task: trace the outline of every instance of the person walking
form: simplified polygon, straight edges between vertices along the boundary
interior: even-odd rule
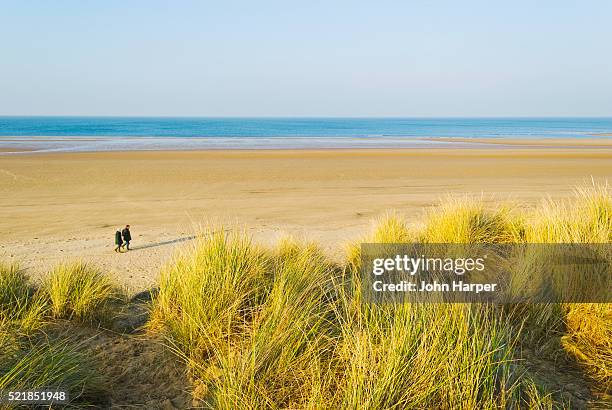
[[[129,247],[131,239],[130,226],[131,225],[126,225],[126,227],[122,230],[121,234],[124,242],[122,246],[126,246],[126,248],[129,252],[130,248]]]
[[[122,236],[121,232],[118,229],[115,234],[115,244],[116,246],[114,250],[116,251],[114,252],[121,252],[121,246],[123,245]]]

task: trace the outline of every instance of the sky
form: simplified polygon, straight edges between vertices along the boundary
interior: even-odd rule
[[[612,1],[455,1],[288,1],[113,1],[0,1],[0,115],[231,116],[388,116],[411,117],[479,116],[612,116]]]

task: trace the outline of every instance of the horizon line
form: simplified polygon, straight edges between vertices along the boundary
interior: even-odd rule
[[[8,115],[0,114],[0,118],[143,118],[194,119],[568,119],[572,118],[581,119],[612,119],[612,115],[607,116],[573,115],[493,115],[477,116],[479,115],[457,116],[453,115],[449,116],[330,116],[324,115],[318,116],[314,115],[278,116],[255,116],[243,115],[229,116],[185,115],[93,115],[86,114],[80,115],[71,114],[45,115]]]

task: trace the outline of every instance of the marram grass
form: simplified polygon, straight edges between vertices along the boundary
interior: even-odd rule
[[[530,215],[525,234],[525,242],[530,243],[610,243],[612,239],[612,189],[605,185],[596,185],[591,187],[584,187],[576,190],[574,199],[570,201],[558,201],[546,200]]]
[[[545,201],[532,215],[526,230],[526,241],[536,243],[612,243],[612,191],[607,184],[578,188],[573,201]],[[536,316],[546,317],[550,320],[550,312],[554,310],[558,314],[557,322],[561,321],[563,334],[561,342],[565,351],[583,365],[585,370],[604,392],[609,392],[612,388],[612,304],[586,304],[572,303],[568,304],[546,306],[538,311],[532,308],[531,317]]]
[[[315,244],[285,240],[273,249],[262,249],[243,233],[219,231],[203,233],[197,244],[162,270],[157,294],[152,305],[149,330],[164,335],[170,347],[185,361],[193,386],[193,396],[200,407],[222,409],[327,409],[331,408],[362,409],[441,409],[574,408],[574,404],[527,370],[521,351],[525,345],[537,356],[556,358],[567,356],[575,360],[598,392],[609,392],[612,378],[612,304],[556,304],[500,307],[476,304],[423,304],[379,305],[364,303],[359,290],[359,243],[349,245],[345,263],[331,262]],[[79,344],[69,339],[45,338],[44,327],[59,319],[66,325],[98,323],[108,315],[119,294],[112,281],[88,264],[59,265],[38,290],[31,286],[23,272],[15,265],[0,265],[0,389],[62,384],[77,393],[100,395],[105,381],[95,373],[95,364],[83,354]],[[544,243],[584,242],[609,244],[612,238],[612,197],[607,185],[578,189],[574,201],[546,201],[532,211],[485,205],[481,199],[450,199],[426,213],[421,224],[410,224],[398,213],[385,215],[361,242]]]
[[[246,237],[235,233],[227,234],[223,230],[213,232],[199,240],[191,252],[179,256],[173,265],[164,269],[161,274],[159,292],[152,312],[151,327],[163,327],[175,347],[193,361],[197,363],[207,358],[222,345],[232,342],[232,337],[243,332],[269,278],[267,267],[269,261],[265,254]]]
[[[490,306],[458,304],[369,304],[361,302],[358,270],[359,262],[349,253],[350,263],[347,270],[348,279],[339,299],[342,335],[338,349],[343,371],[338,378],[342,394],[336,405],[342,408],[363,408],[370,409],[393,408],[499,408],[518,403],[520,391],[510,380],[510,370],[516,337],[509,323],[500,318]],[[373,231],[371,236],[363,239],[367,242],[400,243],[424,235],[417,231],[413,233],[397,215],[387,215]],[[448,209],[443,209],[443,219],[449,218]],[[475,219],[467,222],[478,225],[479,215]],[[462,211],[468,205],[463,202]],[[478,213],[470,211],[471,217]],[[393,228],[381,233],[389,226]]]
[[[48,310],[41,293],[32,288],[24,272],[15,264],[9,265],[0,263],[0,322],[4,323],[4,329],[13,328],[13,332],[28,335],[41,328],[45,323],[45,317]]]
[[[236,338],[231,348],[218,350],[211,365],[217,368],[217,376],[211,378],[204,372],[202,381],[209,384],[211,394],[207,399],[211,407],[229,409],[245,407],[255,408],[262,407],[297,408],[309,407],[327,401],[320,396],[326,389],[321,384],[327,375],[321,374],[326,354],[331,358],[331,351],[334,347],[334,314],[330,291],[334,270],[316,246],[284,242],[277,255],[272,255],[272,266],[273,278],[260,304],[255,308],[243,334]]]
[[[29,298],[30,289],[24,272],[20,270],[18,266],[14,264],[8,265],[4,264],[0,264],[0,311],[3,316],[7,315],[11,312],[19,312],[24,305],[26,305]]]
[[[612,308],[610,304],[570,304],[565,306],[566,311],[565,320],[567,327],[567,333],[563,336],[561,341],[564,349],[584,365],[589,375],[598,382],[602,389],[606,392],[612,392]]]
[[[241,233],[215,233],[203,235],[198,245],[162,272],[159,294],[154,303],[151,328],[165,335],[173,348],[186,360],[194,386],[194,396],[203,407],[227,409],[246,408],[298,408],[317,409],[338,408],[383,409],[425,408],[455,409],[490,408],[572,408],[572,403],[545,388],[523,367],[519,344],[528,343],[539,353],[573,356],[600,391],[609,389],[611,363],[610,304],[577,304],[501,307],[473,304],[440,305],[432,304],[375,305],[363,303],[359,288],[360,251],[358,243],[349,245],[345,264],[332,264],[315,245],[285,242],[272,250],[262,250]],[[402,242],[503,243],[538,242],[610,242],[611,203],[608,188],[595,187],[577,191],[574,203],[546,202],[529,213],[508,207],[486,207],[482,200],[450,199],[426,214],[423,224],[409,225],[399,214],[387,214],[361,242],[394,243]]]
[[[55,386],[69,392],[71,401],[83,406],[87,400],[99,395],[104,386],[104,379],[97,371],[92,359],[86,356],[78,342],[69,339],[59,340],[22,341],[21,349],[14,349],[10,352],[4,351],[0,354],[0,391],[15,391],[47,388]]]
[[[44,293],[48,297],[50,312],[55,319],[72,319],[85,322],[106,320],[110,305],[118,299],[119,295],[117,288],[109,278],[90,265],[79,262],[69,264],[61,264],[52,271],[43,286]]]
[[[420,235],[420,240],[425,243],[512,243],[520,240],[523,233],[522,219],[517,215],[512,215],[512,210],[504,206],[492,209],[487,208],[482,198],[478,199],[467,197],[450,197],[440,203],[439,206],[427,213],[424,227]]]
[[[361,253],[360,243],[367,243],[389,244],[398,243],[408,243],[417,241],[416,232],[408,226],[404,218],[394,212],[387,212],[381,217],[375,220],[373,224],[372,231],[367,235],[363,237],[357,242],[349,243],[347,247],[347,265],[353,269],[357,269],[360,263]]]
[[[91,278],[92,271],[78,273],[70,275],[65,274],[67,267],[60,267],[54,271],[53,288],[35,289],[21,270],[15,265],[0,265],[0,390],[23,390],[50,387],[61,387],[69,392],[71,404],[84,406],[91,400],[99,399],[105,386],[103,377],[97,372],[95,360],[87,356],[83,350],[82,341],[77,341],[64,333],[60,336],[50,337],[46,335],[45,328],[57,317],[80,319],[93,317],[93,312],[101,306],[102,301],[108,300],[108,287],[99,285],[109,283],[107,279]],[[66,288],[74,287],[72,291],[64,293],[72,295],[60,300],[70,300],[63,304],[63,310],[57,310],[59,298],[49,291],[56,292],[62,281],[73,280],[77,281],[65,284]],[[89,275],[89,281],[78,282],[85,275]],[[90,286],[92,282],[96,282],[97,286]],[[5,404],[3,408],[14,408]],[[83,288],[87,291],[79,293]]]

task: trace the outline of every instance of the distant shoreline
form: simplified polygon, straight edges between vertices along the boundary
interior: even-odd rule
[[[508,138],[448,138],[444,137],[434,138],[438,141],[453,142],[468,142],[480,144],[486,144],[508,146],[515,148],[522,147],[545,147],[568,148],[575,148],[586,147],[590,148],[601,147],[607,148],[612,146],[612,139],[605,137],[612,136],[612,134],[599,134],[591,138],[538,138],[530,139]],[[430,140],[428,137],[424,140]],[[596,138],[598,137],[603,137],[605,138]]]
[[[451,137],[378,137],[374,138],[354,137],[228,137],[105,137],[88,136],[46,137],[38,136],[28,137],[14,136],[0,137],[0,156],[13,155],[59,153],[96,152],[167,151],[241,151],[294,150],[298,151],[384,149],[391,150],[420,149],[509,149],[558,148],[562,149],[599,148],[612,148],[612,139],[605,135],[595,137],[583,138],[483,138]]]

